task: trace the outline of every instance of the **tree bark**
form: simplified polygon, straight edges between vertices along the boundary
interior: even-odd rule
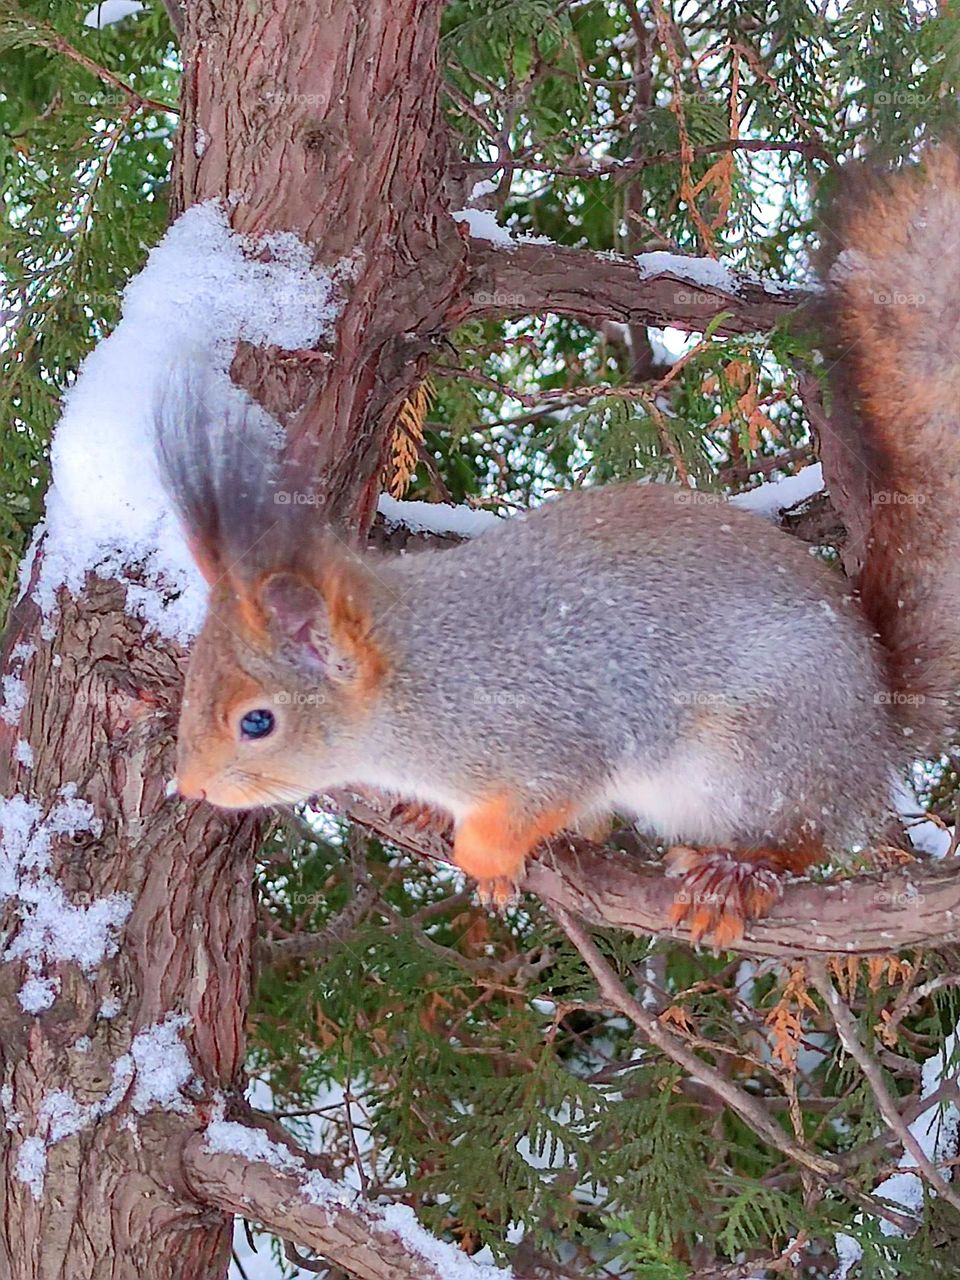
[[[233,377],[286,426],[291,450],[315,470],[329,518],[366,529],[373,519],[392,413],[418,383],[437,338],[467,311],[461,290],[467,270],[464,237],[445,209],[448,140],[439,104],[438,35],[442,0],[333,0],[315,17],[291,0],[277,7],[231,4],[193,4],[187,13],[182,121],[175,154],[175,212],[197,201],[241,194],[230,218],[235,230],[254,237],[291,230],[315,249],[315,262],[333,271],[350,265],[334,342],[326,350],[294,354],[240,349]]]

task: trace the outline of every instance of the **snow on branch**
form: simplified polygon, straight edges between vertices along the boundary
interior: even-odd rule
[[[716,316],[726,313],[715,331],[721,335],[769,330],[809,298],[809,294],[708,259],[659,252],[627,257],[566,247],[531,239],[513,239],[508,228],[498,228],[502,235],[495,237],[493,226],[468,224],[473,232],[469,241],[469,265],[471,273],[468,316],[515,317],[546,312],[579,317],[593,324],[603,321],[673,327],[702,333]]]
[[[497,525],[501,518],[492,512],[461,505],[420,501],[402,501],[383,493],[378,500],[378,510],[388,528],[401,527],[415,533],[426,533],[463,538],[473,537]]]
[[[194,1191],[204,1201],[222,1211],[255,1220],[274,1233],[316,1253],[359,1280],[511,1280],[511,1271],[475,1262],[455,1247],[434,1237],[419,1223],[409,1206],[397,1204],[379,1205],[363,1199],[356,1191],[313,1170],[288,1147],[272,1141],[261,1128],[215,1119],[202,1134],[192,1138],[186,1149],[185,1162]]]
[[[799,469],[795,474],[776,481],[770,481],[732,497],[730,501],[734,505],[773,521],[779,520],[781,513],[823,491],[824,481],[821,463],[817,463]]]

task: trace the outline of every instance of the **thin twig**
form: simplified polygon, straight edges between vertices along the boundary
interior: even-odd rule
[[[955,1209],[960,1210],[960,1197],[929,1159],[915,1136],[908,1127],[887,1087],[880,1067],[861,1042],[854,1017],[836,989],[822,960],[810,958],[808,962],[811,979],[824,1000],[842,1043],[860,1067],[875,1096],[881,1115],[900,1140],[928,1181]]]
[[[784,1131],[755,1100],[697,1055],[627,991],[584,928],[561,907],[551,907],[552,914],[592,971],[604,998],[634,1022],[647,1038],[694,1077],[707,1086],[757,1134],[792,1160],[826,1179],[834,1179],[839,1171],[837,1164],[829,1158],[808,1150],[791,1140]]]
[[[791,1140],[785,1132],[757,1102],[708,1063],[693,1053],[649,1011],[630,995],[580,924],[560,906],[550,906],[549,910],[584,959],[596,978],[603,998],[633,1021],[648,1040],[681,1066],[697,1081],[709,1089],[738,1115],[756,1133],[795,1163],[811,1171],[823,1182],[829,1183],[866,1211],[884,1218],[904,1232],[914,1229],[916,1224],[912,1217],[891,1208],[841,1175],[841,1166],[833,1159],[811,1151]]]
[[[185,16],[183,6],[180,0],[163,0],[164,5],[172,28],[179,41],[182,41],[185,28]]]
[[[581,162],[568,164],[546,162],[520,156],[507,163],[502,159],[486,162],[477,161],[465,162],[453,167],[470,172],[495,171],[502,168],[584,178],[611,176],[627,176],[651,166],[681,162],[688,154],[681,151],[657,153],[628,160],[592,159],[587,166]],[[750,139],[732,139],[714,143],[701,145],[690,149],[688,158],[694,161],[715,154],[736,151],[794,153],[835,166],[837,160],[817,142],[791,142]]]
[[[62,54],[81,65],[99,79],[124,95],[130,104],[138,107],[146,107],[172,114],[180,114],[176,106],[142,95],[112,72],[95,61],[69,43],[63,36],[43,26],[34,34],[34,42],[40,46]]]

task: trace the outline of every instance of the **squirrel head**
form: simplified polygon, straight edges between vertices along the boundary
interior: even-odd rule
[[[226,578],[213,587],[205,621],[192,652],[187,674],[178,735],[177,782],[181,794],[232,809],[302,801],[324,787],[348,781],[347,768],[389,667],[383,651],[374,635],[370,575],[348,560],[333,560],[318,582],[290,569],[267,573],[248,583]]]
[[[337,532],[320,514],[323,504],[305,465],[282,457],[283,434],[254,402],[192,358],[174,370],[157,398],[154,429],[158,473],[180,521],[195,561],[210,588],[207,615],[190,655],[178,733],[177,781],[181,794],[233,809],[304,800],[323,787],[349,781],[348,770],[365,733],[389,666],[374,621],[388,612],[383,579],[369,554],[352,549],[350,534]]]

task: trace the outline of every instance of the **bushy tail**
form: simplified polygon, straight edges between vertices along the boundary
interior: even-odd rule
[[[918,162],[885,171],[853,170],[827,224],[825,252],[832,261],[827,278],[838,372],[862,424],[865,446],[858,451],[871,506],[863,567],[859,583],[863,607],[889,654],[891,701],[906,732],[913,735],[918,754],[942,749],[960,725],[960,151],[955,143],[927,146]]]

